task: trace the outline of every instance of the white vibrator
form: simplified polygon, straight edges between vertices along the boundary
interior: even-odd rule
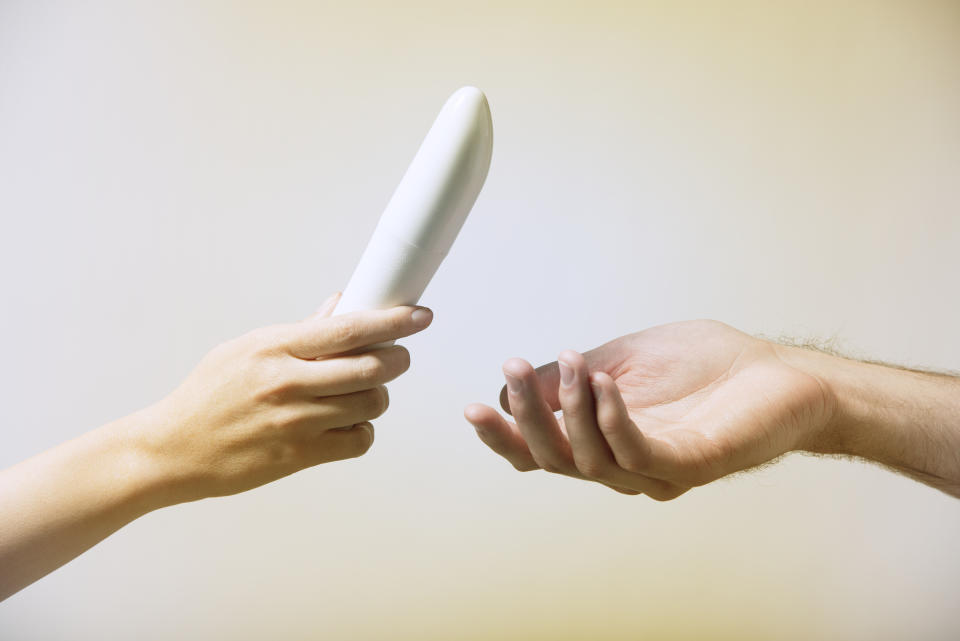
[[[416,304],[449,250],[475,202],[487,176],[492,153],[492,122],[486,96],[476,87],[463,87],[455,92],[444,105],[389,202],[335,310],[336,314],[369,309],[383,309],[395,306]]]

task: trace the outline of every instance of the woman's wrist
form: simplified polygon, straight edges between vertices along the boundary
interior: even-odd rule
[[[177,489],[179,485],[171,469],[161,463],[156,437],[159,420],[155,406],[141,410],[100,428],[108,431],[117,455],[118,482],[123,489],[124,500],[140,515],[182,502]]]

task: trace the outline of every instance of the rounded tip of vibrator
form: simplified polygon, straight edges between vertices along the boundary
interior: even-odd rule
[[[472,86],[464,86],[453,93],[447,101],[446,108],[457,115],[453,118],[460,120],[466,128],[472,131],[474,150],[477,155],[485,158],[488,165],[492,151],[492,142],[493,132],[492,119],[487,99],[484,93],[479,88]],[[484,178],[487,170],[483,169]]]
[[[489,106],[485,94],[478,88],[471,86],[466,86],[459,89],[451,95],[447,102],[455,111],[487,128],[492,129],[492,124]]]
[[[452,95],[450,99],[454,99],[479,106],[487,106],[487,101],[484,93],[479,88],[472,86],[464,86],[459,89]]]

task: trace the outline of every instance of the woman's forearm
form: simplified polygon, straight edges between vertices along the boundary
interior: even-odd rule
[[[92,431],[0,472],[0,601],[69,561],[136,518],[165,504],[161,479],[151,478],[152,472],[134,436],[134,424],[140,415],[136,414]]]
[[[361,456],[373,443],[373,420],[383,414],[389,404],[385,385],[409,368],[409,354],[401,345],[359,353],[361,348],[409,336],[429,326],[433,314],[425,308],[402,307],[328,317],[338,299],[335,294],[318,313],[303,321],[255,330],[212,349],[179,387],[159,402],[132,415],[92,431],[0,473],[0,601],[61,566],[139,516],[167,505],[245,491],[314,465]]]
[[[824,429],[813,435],[805,449],[813,452],[856,456],[882,464],[954,496],[960,497],[960,378],[847,359],[798,347],[784,347],[782,357],[818,377],[828,389],[837,403],[833,418]]]

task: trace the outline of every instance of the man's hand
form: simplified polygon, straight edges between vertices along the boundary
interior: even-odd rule
[[[603,483],[620,492],[667,500],[725,475],[760,465],[793,450],[854,456],[876,462],[960,498],[960,377],[852,360],[805,348],[781,345],[754,338],[716,321],[694,321],[669,324],[623,337],[581,355],[566,350],[558,360],[535,370],[523,360],[511,359],[503,365],[507,383],[501,394],[501,404],[517,421],[511,424],[492,408],[475,403],[464,412],[484,442],[522,471],[540,469]]]
[[[514,426],[493,409],[476,403],[467,407],[464,415],[474,425],[482,441],[522,471],[539,469],[600,482],[624,493],[642,493],[661,501],[675,498],[693,487],[766,462],[792,450],[810,448],[833,418],[836,404],[828,387],[820,379],[782,360],[779,345],[756,339],[716,321],[690,321],[662,326],[619,338],[583,355],[565,350],[558,360],[535,370],[520,358],[507,361],[503,368],[507,382],[500,404],[517,419]],[[553,412],[563,410],[559,421]]]

